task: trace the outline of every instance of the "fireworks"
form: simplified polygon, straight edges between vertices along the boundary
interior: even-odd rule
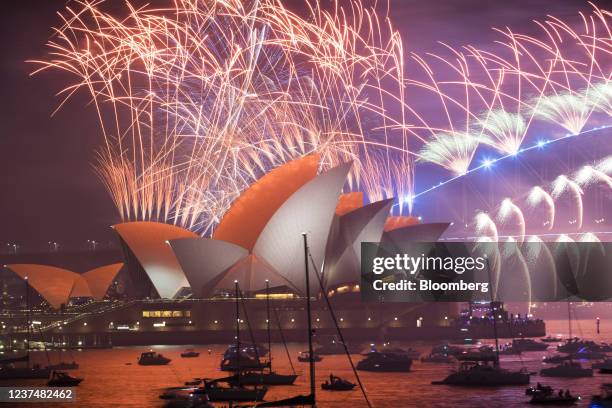
[[[404,51],[402,39],[386,17],[354,0],[345,9],[336,3],[330,12],[311,2],[301,17],[284,7],[280,0],[226,1],[178,0],[165,8],[144,7],[136,9],[126,3],[121,19],[107,11],[104,0],[74,2],[61,14],[62,24],[49,44],[50,53],[37,70],[54,69],[68,72],[76,80],[61,91],[60,107],[77,91],[87,91],[97,111],[104,142],[94,166],[124,220],[161,220],[209,234],[233,201],[246,188],[271,168],[311,152],[320,153],[324,169],[352,159],[354,166],[346,189],[363,189],[370,201],[397,196],[399,212],[412,209],[415,161],[436,163],[458,176],[468,173],[478,148],[484,144],[507,156],[519,153],[535,119],[556,124],[575,134],[581,131],[594,112],[610,113],[610,74],[606,60],[612,55],[608,12],[594,7],[590,14],[581,14],[582,23],[577,29],[552,16],[538,23],[543,39],[500,29],[496,48],[444,47],[447,56],[428,53],[425,57]],[[560,182],[552,197],[574,187]],[[590,176],[608,173],[595,167]],[[540,194],[537,203],[551,199]],[[415,143],[422,145],[415,154]]]
[[[523,242],[525,235],[525,219],[521,209],[515,204],[514,204],[510,198],[505,198],[501,204],[498,212],[500,221],[506,224],[510,219],[515,218],[519,229],[519,242]]]
[[[589,98],[589,102],[595,111],[603,112],[609,116],[612,116],[612,82],[608,81],[606,82],[598,83],[593,86],[588,94]]]
[[[515,114],[500,110],[496,110],[488,113],[481,120],[481,125],[486,136],[484,140],[485,143],[492,146],[503,153],[512,154],[516,154],[519,150],[524,136],[527,130],[527,124],[525,119],[519,114]]]
[[[475,216],[475,220],[476,232],[478,236],[485,237],[491,240],[491,242],[498,242],[499,235],[498,233],[498,229],[496,224],[487,213],[480,212]]]
[[[535,207],[542,203],[546,203],[547,209],[548,219],[545,224],[548,225],[548,229],[552,230],[554,226],[555,214],[555,204],[552,196],[539,186],[534,186],[530,191],[527,197],[527,201],[530,206]]]
[[[562,93],[562,94],[543,97],[536,104],[534,111],[535,116],[553,123],[558,123],[572,134],[576,135],[581,131],[592,111],[592,107],[585,100],[585,98],[571,93]]]
[[[505,155],[515,155],[520,151],[533,123],[538,121],[555,125],[573,134],[580,134],[594,111],[611,114],[611,94],[609,60],[612,53],[612,44],[609,25],[610,13],[594,7],[591,14],[580,14],[581,22],[575,30],[567,23],[551,16],[545,21],[536,23],[541,30],[541,38],[516,33],[508,29],[496,30],[502,37],[497,50],[479,49],[468,45],[457,51],[449,46],[444,48],[452,54],[452,59],[429,53],[429,60],[419,56],[412,56],[427,79],[415,80],[408,78],[408,85],[417,87],[420,92],[429,92],[434,100],[439,100],[439,119],[426,119],[426,114],[411,108],[406,110],[413,116],[410,121],[416,132],[427,131],[422,137],[425,144],[421,151],[421,160],[436,163],[457,175],[466,173],[479,145],[487,145]],[[451,142],[453,138],[457,139],[456,145]]]
[[[612,189],[612,178],[603,172],[592,166],[586,165],[579,170],[576,175],[575,178],[576,183],[580,186],[583,187],[602,182]]]
[[[571,194],[575,202],[576,209],[577,215],[577,229],[580,229],[582,226],[583,212],[583,203],[582,199],[583,191],[577,183],[564,175],[560,175],[553,181],[552,186],[552,192],[551,194],[554,199],[557,199],[562,196],[566,192]]]
[[[549,186],[534,186],[525,194],[515,199],[505,198],[494,210],[497,214],[497,221],[502,225],[508,224],[510,220],[515,220],[519,228],[519,232],[516,236],[517,242],[524,242],[529,221],[536,221],[537,225],[529,225],[539,230],[540,225],[545,225],[550,232],[554,229],[557,210],[557,202],[564,196],[569,196],[570,211],[576,214],[576,219],[570,222],[578,231],[582,228],[584,213],[584,202],[586,193],[583,187],[601,184],[605,189],[612,188],[612,179],[607,173],[612,172],[610,168],[610,157],[606,157],[595,163],[583,166],[571,176],[563,174],[556,177]],[[502,236],[498,232],[500,226],[484,212],[478,212],[474,218],[473,227],[477,236],[491,239],[495,242]],[[545,207],[546,220],[543,224],[539,224],[542,218],[538,215],[523,213],[522,202],[532,209],[542,205]],[[579,242],[596,242],[600,239],[592,232],[579,233]],[[550,236],[568,235],[564,232],[558,233],[547,233],[543,235]],[[595,219],[596,225],[603,219]],[[541,239],[533,235],[528,236]]]
[[[458,176],[466,173],[469,167],[476,149],[479,144],[479,139],[470,134],[458,132],[454,134],[444,133],[435,134],[424,146],[419,153],[419,161],[425,161],[435,163],[449,170]]]
[[[52,53],[39,70],[51,68],[69,72],[78,80],[60,92],[67,99],[80,89],[89,92],[97,109],[105,144],[98,154],[97,171],[124,219],[155,219],[209,232],[237,195],[270,168],[312,152],[320,152],[324,168],[349,160],[355,160],[349,188],[358,187],[364,178],[377,179],[377,175],[363,171],[374,164],[372,157],[384,157],[382,164],[389,172],[400,162],[404,167],[401,191],[412,192],[411,158],[408,154],[408,135],[403,118],[403,76],[401,39],[387,21],[381,22],[376,12],[353,2],[347,11],[338,6],[332,14],[312,4],[306,17],[298,17],[276,0],[261,0],[244,4],[240,0],[222,1],[179,0],[167,8],[133,8],[126,2],[127,17],[119,19],[106,12],[102,1],[79,1],[75,10],[70,5],[62,15],[63,24],[49,44]],[[370,196],[384,195],[386,185],[370,181],[366,184]],[[391,114],[384,104],[393,102],[400,107]]]

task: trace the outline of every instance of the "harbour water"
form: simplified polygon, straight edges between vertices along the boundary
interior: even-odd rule
[[[227,345],[131,347],[95,350],[72,351],[72,356],[66,352],[61,356],[64,361],[70,361],[72,357],[80,364],[80,368],[70,372],[85,379],[78,388],[76,403],[52,403],[53,407],[73,408],[78,407],[161,407],[165,404],[158,397],[165,387],[177,386],[196,377],[214,378],[227,375],[219,370],[221,355]],[[414,361],[410,373],[381,373],[359,372],[374,407],[525,407],[529,398],[524,395],[525,387],[467,388],[431,385],[431,381],[443,379],[454,365],[430,364]],[[319,386],[331,373],[355,382],[348,360],[345,356],[324,356],[324,360],[317,364],[317,399],[319,407],[366,407],[365,402],[358,387],[348,392],[336,392],[322,391]],[[595,373],[593,378],[568,379],[531,377],[533,386],[539,381],[554,388],[570,388],[573,394],[581,395],[582,399],[577,406],[588,406],[591,395],[597,393],[601,383],[612,382],[612,375]],[[270,387],[265,400],[273,400],[301,393],[308,393],[308,364],[297,362],[297,353],[306,349],[304,344],[288,344],[295,369],[300,375],[294,386]],[[518,356],[502,356],[502,367],[513,369],[524,367],[530,371],[539,371],[544,366],[541,360],[545,355],[554,353],[555,344],[551,344],[547,352],[528,352]],[[573,335],[601,342],[612,342],[612,320],[601,320],[601,333],[597,334],[594,320],[573,321]],[[151,349],[173,359],[168,366],[139,366],[136,361],[141,352]],[[289,373],[291,369],[283,345],[273,345],[273,359],[275,371]],[[549,335],[567,336],[568,330],[567,321],[561,320],[547,321],[547,331]],[[433,343],[422,343],[400,344],[428,354]],[[201,353],[198,358],[181,358],[180,353],[190,347]],[[20,385],[43,386],[44,380],[30,380],[18,383]],[[36,352],[34,358],[42,364],[46,361],[45,352]],[[60,359],[56,351],[49,353],[52,364]],[[17,383],[2,381],[0,386],[17,385]],[[361,356],[353,355],[353,361],[358,362]],[[37,405],[27,404],[31,408]]]

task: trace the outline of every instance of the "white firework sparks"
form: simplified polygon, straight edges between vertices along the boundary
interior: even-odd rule
[[[545,203],[547,208],[548,219],[546,223],[549,230],[553,229],[555,217],[555,204],[553,199],[551,195],[539,186],[534,186],[528,194],[527,199],[527,203],[532,207],[536,207],[541,203]]]

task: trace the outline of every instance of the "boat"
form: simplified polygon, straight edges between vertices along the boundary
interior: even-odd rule
[[[240,374],[235,374],[231,376],[214,380],[217,382],[225,382],[234,385],[292,385],[295,381],[298,375],[294,374],[280,374],[273,372],[265,372],[241,371]]]
[[[554,364],[562,363],[563,362],[571,359],[572,358],[568,355],[556,354],[558,355],[547,356],[543,357],[543,363]]]
[[[314,358],[308,358],[309,366],[310,390],[309,394],[303,395],[297,395],[279,400],[260,403],[252,406],[257,408],[270,407],[277,407],[316,406],[315,369]],[[315,356],[313,349],[313,335],[311,311],[311,306],[309,262],[309,252],[306,233],[302,233],[304,248],[305,276],[305,283],[306,293],[305,300],[306,304],[307,324],[308,352],[308,357]]]
[[[268,354],[269,350],[265,346],[258,344],[241,344],[240,347],[241,352],[241,356],[256,357],[262,357]],[[229,346],[224,352],[223,357],[225,359],[229,359],[236,355],[236,345],[234,344]]]
[[[324,390],[335,391],[350,391],[357,385],[334,375],[330,375],[329,380],[321,384],[321,388]]]
[[[203,380],[203,386],[194,391],[194,395],[201,393],[206,395],[211,402],[236,401],[262,401],[267,391],[267,387],[261,387],[249,388],[239,385],[221,386],[219,382],[215,381],[209,381]]]
[[[400,354],[405,356],[411,359],[415,360],[419,358],[421,354],[419,351],[411,348],[406,349],[398,348],[384,347],[381,352]],[[371,351],[377,351],[377,349],[372,347]],[[366,355],[368,354],[363,354]]]
[[[194,358],[199,357],[200,353],[195,351],[192,349],[188,349],[181,353],[180,356],[183,358]]]
[[[226,371],[237,372],[241,370],[263,370],[269,366],[269,362],[261,361],[259,351],[269,352],[263,346],[252,343],[243,345],[240,340],[240,329],[239,325],[240,307],[240,291],[237,280],[235,283],[235,307],[236,325],[235,343],[229,346],[224,353],[220,366],[221,371]]]
[[[556,405],[554,406],[563,405],[572,405],[579,401],[581,397],[567,394],[562,394],[562,395],[551,393],[552,394],[537,393],[534,394],[529,402],[530,404],[543,405]]]
[[[593,395],[591,399],[591,407],[596,408],[607,408],[612,407],[612,383],[605,383],[600,386],[600,395]]]
[[[29,353],[28,355],[27,353],[22,355],[14,357],[10,357],[6,358],[0,360],[0,367],[5,366],[11,365],[15,363],[22,362],[26,362],[26,364],[29,360]]]
[[[309,362],[310,360],[308,351],[303,351],[299,353],[297,358],[299,362]],[[314,362],[318,362],[322,361],[323,357],[317,354],[313,354],[313,360]]]
[[[158,353],[151,351],[148,352],[143,352],[138,360],[138,364],[146,366],[159,365],[166,365],[172,360]]]
[[[55,370],[75,370],[79,368],[79,364],[74,361],[69,363],[67,362],[63,362],[63,361],[56,364],[52,364],[48,366],[50,369]]]
[[[412,364],[412,359],[406,354],[394,352],[380,352],[374,351],[365,355],[365,358],[357,363],[356,370],[380,372],[409,372]]]
[[[254,346],[255,357],[251,357],[241,346],[240,337],[240,300],[242,297],[238,281],[235,281],[235,302],[236,308],[235,313],[236,323],[235,328],[236,332],[235,336],[234,355],[232,359],[224,359],[221,364],[222,371],[224,368],[224,363],[236,373],[232,376],[212,381],[203,380],[203,390],[212,402],[219,401],[261,401],[268,390],[265,386],[258,386],[262,384],[261,373],[257,373],[243,372],[249,369],[249,366],[255,366],[260,369],[269,366],[269,363],[262,363],[259,359],[258,352],[258,348]],[[229,386],[222,386],[221,383],[227,383]],[[257,385],[254,387],[246,387],[246,385]]]
[[[511,371],[503,369],[497,365],[493,364],[488,364],[484,362],[466,362],[462,362],[458,370],[451,373],[443,381],[435,381],[431,383],[434,385],[473,386],[495,386],[518,385],[525,385],[529,384],[530,378],[530,374],[523,371]]]
[[[431,354],[427,356],[421,358],[420,361],[424,363],[453,363],[457,360],[452,356],[447,354],[443,354],[439,353],[437,354]]]
[[[50,375],[52,370],[48,367],[40,367],[39,365],[35,365],[31,367],[15,367],[10,365],[0,367],[0,380],[27,379],[48,379]]]
[[[547,336],[547,337],[542,338],[539,340],[545,343],[556,343],[562,341],[562,339],[558,337]]]
[[[606,374],[612,374],[612,359],[607,358],[601,362],[595,363],[592,366],[593,369],[598,369],[599,373]]]
[[[532,339],[524,338],[519,338],[517,339],[513,339],[512,344],[513,349],[521,351],[542,351],[548,349],[548,344],[536,341]]]
[[[463,361],[457,370],[450,373],[446,378],[441,381],[435,381],[431,384],[438,385],[469,386],[499,386],[528,385],[530,381],[530,373],[524,370],[516,371],[512,371],[504,369],[500,366],[499,355],[499,341],[497,329],[497,320],[494,315],[493,322],[493,329],[495,340],[495,348],[492,360],[490,355],[491,351],[487,349],[480,348],[479,352],[486,358],[473,361]],[[491,291],[491,302],[495,301]],[[490,274],[490,269],[487,263],[487,272]],[[489,275],[489,283],[491,279]]]
[[[567,353],[592,352],[600,352],[604,353],[609,351],[609,345],[605,344],[600,345],[593,341],[587,340],[581,340],[577,338],[572,338],[557,347],[557,351]]]
[[[217,380],[226,382],[232,385],[291,385],[295,382],[297,375],[294,369],[292,374],[280,374],[273,371],[272,366],[272,351],[270,325],[270,304],[269,306],[270,293],[269,282],[266,281],[267,334],[268,346],[267,351],[269,354],[267,366],[268,370],[256,371],[238,371],[232,376]],[[281,337],[286,347],[280,324],[278,325],[281,332]],[[242,361],[239,361],[239,362],[242,367]],[[287,356],[289,354],[287,349]],[[291,366],[293,370],[293,364]]]
[[[451,344],[460,345],[475,345],[480,343],[480,339],[476,338],[463,338],[461,339],[455,339],[450,341]]]
[[[490,346],[485,345],[475,349],[468,349],[457,355],[456,356],[457,360],[464,361],[492,361],[496,360],[497,356],[496,351]]]
[[[47,383],[47,386],[54,387],[71,387],[78,386],[83,380],[82,378],[72,377],[68,373],[61,371],[53,371]]]
[[[499,354],[502,355],[520,355],[522,352],[522,350],[516,348],[511,344],[507,344],[500,347]]]
[[[166,401],[165,408],[214,408],[209,399],[207,394],[202,392],[193,393],[197,390],[192,387],[187,388],[183,387],[172,387],[167,389],[158,397],[161,399]]]
[[[525,394],[529,396],[531,395],[535,395],[537,393],[548,394],[552,394],[553,392],[553,388],[549,386],[543,386],[539,383],[534,387],[530,387],[525,390]]]
[[[593,376],[593,368],[583,368],[580,363],[574,362],[570,360],[554,367],[545,368],[540,371],[540,376],[557,377],[566,377],[570,378],[589,377]]]
[[[31,365],[30,357],[30,343],[32,323],[30,317],[31,308],[29,298],[29,293],[30,291],[28,279],[25,279],[26,291],[26,307],[27,313],[26,317],[27,337],[28,341],[25,341],[26,349],[25,354],[18,356],[6,358],[0,360],[0,380],[27,379],[48,379],[52,371],[50,367],[42,367],[38,364]],[[16,363],[25,363],[24,367],[15,366]]]
[[[443,343],[432,347],[431,354],[445,354],[453,356],[460,354],[464,351],[464,347],[454,346],[448,343]]]
[[[598,352],[586,351],[582,351],[580,352],[572,353],[568,356],[572,359],[579,360],[601,360],[606,358],[607,357],[606,353]]]
[[[219,368],[223,371],[230,371],[235,372],[239,370],[262,370],[269,367],[269,363],[260,360],[256,358],[245,355],[241,355],[240,357],[234,357],[230,359],[223,359]]]

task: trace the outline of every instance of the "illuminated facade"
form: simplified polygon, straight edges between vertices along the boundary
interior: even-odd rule
[[[171,245],[196,297],[209,297],[220,291],[233,289],[234,279],[239,281],[244,292],[256,292],[265,289],[267,279],[271,287],[287,287],[290,291],[305,294],[302,232],[308,233],[310,251],[315,265],[322,270],[328,236],[340,193],[351,165],[344,164],[317,175],[318,160],[317,156],[308,156],[271,171],[248,189],[237,199],[221,222],[219,230],[214,234],[212,239],[201,238],[179,239],[169,240]],[[314,274],[311,279],[311,289],[314,293],[320,284]]]
[[[197,234],[179,227],[172,225],[155,222],[128,222],[112,226],[119,236],[128,268],[131,281],[132,296],[137,298],[152,297],[172,298],[182,288],[189,285],[187,280],[171,249],[166,242],[172,239],[197,237]]]
[[[343,285],[356,283],[360,281],[361,249],[361,242],[380,242],[383,233],[383,229],[391,207],[393,200],[389,199],[354,208],[349,212],[337,211],[330,233],[326,252],[324,278],[326,291]],[[338,207],[343,207],[341,202]]]
[[[10,264],[4,266],[23,279],[27,279],[29,286],[38,292],[43,299],[54,309],[58,309],[72,298],[92,298],[98,300],[102,300],[119,271],[123,266],[122,262],[97,268],[81,274],[64,269],[46,265],[30,264]]]

